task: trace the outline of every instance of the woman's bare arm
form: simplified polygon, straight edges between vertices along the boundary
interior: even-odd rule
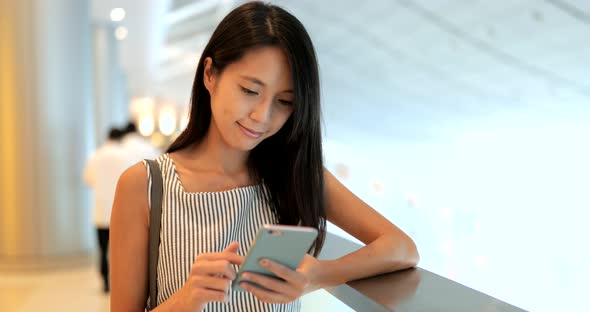
[[[148,247],[149,215],[147,181],[147,175],[146,168],[142,163],[138,163],[125,171],[121,176],[117,186],[111,218],[110,229],[110,273],[111,295],[111,311],[115,312],[124,311],[144,311],[148,293]]]

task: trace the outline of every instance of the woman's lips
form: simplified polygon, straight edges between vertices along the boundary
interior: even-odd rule
[[[264,132],[258,132],[250,129],[237,122],[237,123],[244,134],[247,135],[247,136],[255,139],[260,137],[263,133]]]

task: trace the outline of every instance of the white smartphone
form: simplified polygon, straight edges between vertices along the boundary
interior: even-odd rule
[[[273,273],[260,266],[259,260],[266,258],[286,266],[293,270],[297,268],[315,240],[318,234],[317,229],[311,227],[265,224],[258,231],[254,242],[250,247],[246,255],[244,262],[238,271],[236,279],[232,283],[232,289],[238,291],[245,291],[238,285],[243,281],[241,277],[242,273],[247,272],[254,272],[277,278]]]

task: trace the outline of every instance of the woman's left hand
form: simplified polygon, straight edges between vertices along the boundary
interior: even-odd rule
[[[306,277],[307,275],[309,281],[307,286],[304,290],[304,295],[311,292],[324,287],[320,283],[323,262],[308,254],[307,253],[296,271],[303,273]]]
[[[274,274],[283,280],[252,272],[242,273],[242,278],[247,281],[253,282],[263,287],[246,282],[241,282],[240,287],[251,293],[263,302],[272,303],[287,303],[295,300],[305,294],[320,288],[316,278],[320,269],[321,262],[310,255],[306,254],[298,269],[294,271],[283,265],[267,259],[262,259],[260,265]]]

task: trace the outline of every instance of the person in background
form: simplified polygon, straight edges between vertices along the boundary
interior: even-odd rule
[[[84,183],[94,190],[94,204],[93,219],[97,232],[99,247],[100,272],[103,280],[103,289],[105,293],[109,293],[109,268],[107,254],[109,239],[109,230],[111,210],[113,203],[115,191],[118,179],[128,166],[128,157],[121,143],[124,133],[120,129],[112,128],[109,132],[107,141],[94,152],[87,161],[84,171],[83,178]]]
[[[129,166],[130,166],[144,159],[154,159],[161,155],[161,151],[153,145],[145,138],[138,133],[137,128],[134,122],[129,122],[126,127],[124,131],[123,146],[129,156]]]

